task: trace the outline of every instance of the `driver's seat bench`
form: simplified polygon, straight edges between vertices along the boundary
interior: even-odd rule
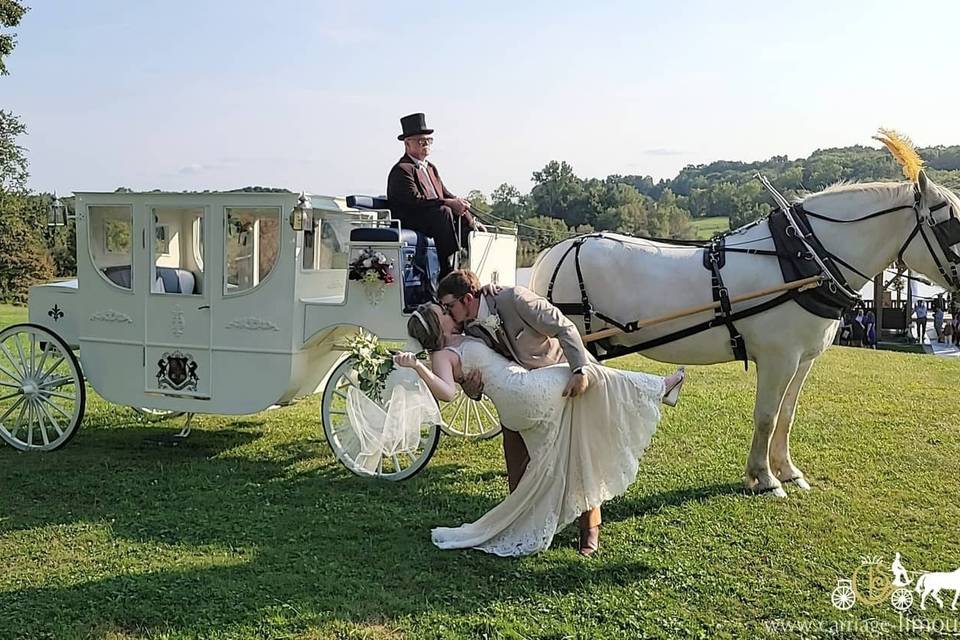
[[[404,313],[410,313],[421,303],[434,301],[440,266],[433,238],[413,230],[401,228],[398,221],[393,221],[393,226],[383,227],[362,227],[351,230],[350,237],[351,244],[367,242],[399,242],[402,265]],[[370,210],[389,210],[389,204],[385,198],[366,196],[347,196],[346,202],[349,207]]]

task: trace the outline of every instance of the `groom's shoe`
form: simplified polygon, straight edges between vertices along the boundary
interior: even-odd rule
[[[579,529],[579,554],[583,556],[588,557],[597,551],[599,547],[599,525],[585,529]]]

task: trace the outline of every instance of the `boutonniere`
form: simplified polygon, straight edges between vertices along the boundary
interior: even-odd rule
[[[476,324],[483,328],[491,334],[495,335],[502,325],[500,317],[498,314],[490,314],[482,320],[477,321]]]

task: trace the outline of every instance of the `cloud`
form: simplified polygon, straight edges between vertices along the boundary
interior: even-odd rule
[[[217,161],[205,162],[197,162],[186,165],[179,168],[176,173],[180,175],[190,176],[229,168],[237,166],[239,163],[237,159],[230,158],[226,158]]]
[[[650,148],[652,149],[647,149],[642,152],[644,155],[657,156],[676,156],[689,154],[687,152],[679,149],[663,148]]]

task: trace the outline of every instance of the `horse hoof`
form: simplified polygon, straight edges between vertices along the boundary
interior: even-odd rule
[[[803,477],[799,477],[793,479],[789,481],[793,484],[799,489],[806,491],[810,491],[811,487],[807,481]]]
[[[776,487],[773,487],[762,492],[761,495],[766,497],[777,498],[786,498],[788,497],[786,492],[781,485]]]

